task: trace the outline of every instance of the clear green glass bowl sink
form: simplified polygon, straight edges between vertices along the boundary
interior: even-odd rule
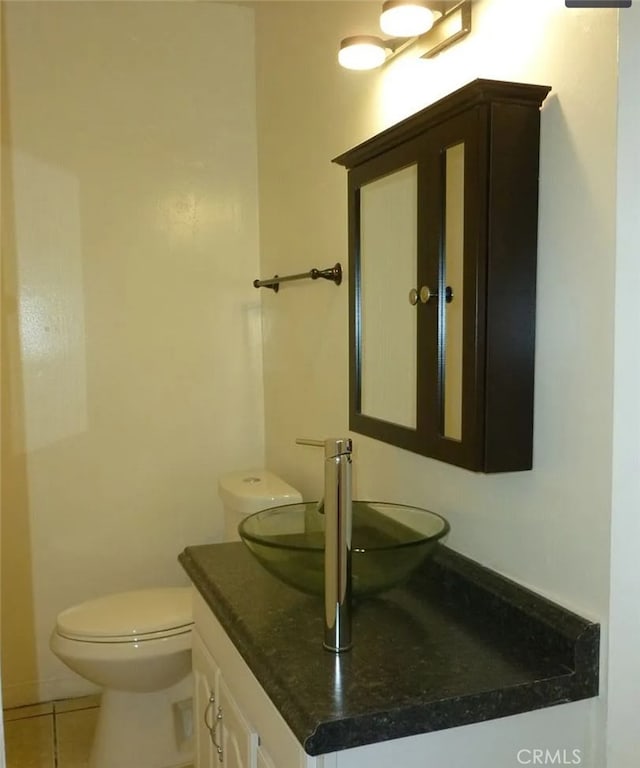
[[[448,533],[449,525],[444,518],[428,510],[395,504],[378,502],[354,501],[352,524],[352,594],[356,596],[373,595],[391,588],[405,581],[433,550],[438,540]],[[322,595],[324,587],[324,514],[318,511],[318,502],[308,502],[270,508],[250,515],[238,526],[241,539],[264,568],[283,582],[306,593]]]

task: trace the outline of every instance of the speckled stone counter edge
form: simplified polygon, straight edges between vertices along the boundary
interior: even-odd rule
[[[289,693],[271,671],[240,617],[197,562],[197,548],[188,547],[179,557],[181,564],[274,704],[281,712],[307,753],[317,755],[372,743],[484,721],[596,696],[599,683],[599,626],[461,555],[441,545],[408,587],[438,593],[438,600],[448,601],[469,616],[469,624],[484,622],[508,632],[526,647],[531,647],[557,661],[566,669],[566,673],[520,685],[427,702],[418,706],[391,708],[384,712],[351,716],[347,713],[337,720],[315,723],[305,711],[292,711]]]

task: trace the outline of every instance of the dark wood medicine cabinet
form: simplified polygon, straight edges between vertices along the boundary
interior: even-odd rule
[[[350,367],[350,427],[353,431],[451,464],[486,473],[531,469],[532,461],[540,107],[551,87],[478,79],[334,159],[348,170]]]

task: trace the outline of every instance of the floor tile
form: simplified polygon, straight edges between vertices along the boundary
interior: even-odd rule
[[[83,697],[59,700],[53,701],[54,710],[56,714],[85,709],[99,707],[100,703],[100,694]]]
[[[48,715],[5,722],[5,743],[7,768],[54,768],[55,762],[54,756],[53,715]]]
[[[57,764],[58,768],[87,768],[92,741],[98,714],[98,709],[93,708],[70,711],[56,715],[57,753],[58,759]]]
[[[51,702],[43,704],[37,704],[17,707],[9,709],[5,709],[3,712],[3,718],[5,722],[38,716],[52,714],[53,712],[53,707]]]

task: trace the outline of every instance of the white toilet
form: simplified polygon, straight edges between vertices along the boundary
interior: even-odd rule
[[[113,594],[77,605],[60,613],[50,640],[51,650],[70,668],[85,678],[103,687],[97,726],[89,764],[91,768],[180,768],[193,763],[191,699],[192,695],[191,648],[192,609],[190,587],[150,589]],[[219,493],[224,505],[225,534],[226,540],[238,540],[237,526],[245,516],[269,507],[302,501],[299,492],[271,473],[263,470],[228,473],[219,479]]]

